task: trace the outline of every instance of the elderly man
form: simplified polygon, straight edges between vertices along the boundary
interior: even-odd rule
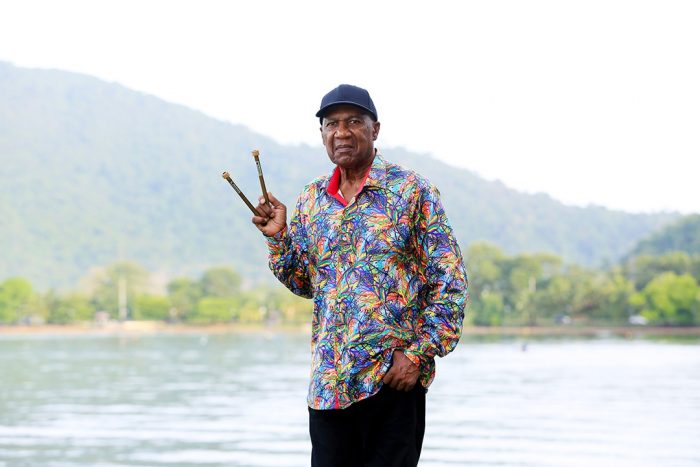
[[[288,225],[286,206],[269,193],[269,205],[261,198],[257,209],[265,216],[253,218],[253,223],[267,237],[270,267],[277,278],[294,293],[314,300],[312,327],[312,368],[308,399],[313,466],[416,466],[420,455],[425,425],[425,392],[435,376],[435,356],[443,356],[454,348],[460,336],[467,290],[467,278],[459,248],[442,207],[437,189],[416,173],[386,161],[374,147],[380,128],[376,108],[367,90],[343,84],[324,95],[318,114],[322,139],[330,159],[336,166],[331,174],[314,179],[302,191]]]

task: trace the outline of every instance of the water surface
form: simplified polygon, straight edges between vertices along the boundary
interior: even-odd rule
[[[0,466],[105,466],[128,465],[153,466],[295,466],[310,465],[305,398],[309,367],[308,335],[261,332],[234,334],[183,334],[136,336],[0,336]],[[428,394],[427,432],[420,466],[700,466],[700,341],[690,339],[682,342],[610,339],[533,339],[524,346],[522,339],[481,340],[465,337],[454,353],[438,361],[438,375]]]

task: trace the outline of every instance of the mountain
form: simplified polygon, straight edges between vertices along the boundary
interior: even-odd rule
[[[323,148],[304,145],[284,146],[243,126],[215,120],[199,112],[92,77],[56,70],[24,69],[0,61],[0,279],[21,275],[40,287],[70,287],[91,267],[129,258],[166,275],[195,274],[212,265],[231,265],[252,282],[267,277],[265,244],[250,223],[251,215],[219,174],[227,169],[242,189],[254,200],[260,191],[250,150],[259,148],[268,189],[290,206],[305,183],[320,174],[332,169]],[[380,146],[385,157],[425,174],[442,192],[446,209],[464,249],[473,240],[488,240],[510,252],[552,251],[571,261],[592,265],[615,260],[632,248],[638,240],[678,217],[675,213],[633,214],[596,207],[568,207],[543,194],[532,195],[515,192],[499,182],[486,181],[469,171],[449,166],[430,156]],[[314,117],[309,117],[309,131],[315,131]]]
[[[695,214],[682,217],[682,218],[641,240],[631,252],[631,256],[643,254],[660,255],[666,253],[679,251],[684,252],[690,255],[700,255],[700,214]]]

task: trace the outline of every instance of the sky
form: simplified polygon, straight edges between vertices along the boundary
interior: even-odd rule
[[[322,95],[342,82],[366,87],[374,99],[382,126],[377,147],[400,146],[429,155],[527,193],[544,192],[569,205],[597,205],[634,212],[676,211],[700,214],[700,1],[591,0],[583,1],[355,1],[347,2],[266,0],[257,2],[128,0],[52,1],[21,0],[0,2],[0,60],[24,67],[53,68],[84,73],[202,111],[215,118],[243,124],[284,144],[321,144],[316,114]]]

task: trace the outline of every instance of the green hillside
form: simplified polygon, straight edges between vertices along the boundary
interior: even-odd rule
[[[22,275],[38,286],[72,286],[91,267],[129,258],[166,275],[197,273],[212,265],[231,265],[252,282],[268,277],[263,241],[250,223],[250,214],[219,174],[227,169],[246,192],[256,197],[259,188],[250,149],[260,148],[268,188],[290,205],[304,184],[312,178],[331,169],[322,147],[281,145],[242,126],[215,120],[202,113],[90,77],[61,71],[24,69],[0,62],[0,278]],[[578,208],[565,206],[545,195],[525,195],[425,155],[379,145],[384,155],[429,177],[440,189],[453,224],[463,246],[475,240],[488,240],[501,246],[506,252],[552,251],[570,260],[590,265],[618,259],[652,231],[679,217],[670,213],[643,215],[612,211],[598,207]],[[315,131],[314,117],[309,116],[309,131]]]
[[[686,216],[675,222],[653,233],[648,237],[641,240],[633,250],[631,256],[644,254],[655,255],[659,255],[672,252],[682,252],[692,255],[700,255],[700,214]]]

